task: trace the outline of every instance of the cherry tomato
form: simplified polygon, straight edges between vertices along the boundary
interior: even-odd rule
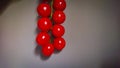
[[[63,11],[66,7],[66,1],[64,0],[54,0],[53,3],[53,7],[56,11],[57,10]]]
[[[48,18],[41,18],[38,20],[38,24],[37,24],[39,29],[42,31],[47,31],[52,27],[52,23],[50,19]]]
[[[65,40],[61,37],[57,38],[55,38],[53,43],[54,47],[58,50],[62,50],[65,46],[66,44]]]
[[[39,15],[43,17],[47,17],[50,16],[51,12],[51,10],[50,5],[43,3],[41,4],[39,4],[37,8],[37,11]]]
[[[53,45],[49,43],[45,45],[42,49],[42,54],[45,56],[49,56],[53,53],[54,49]]]
[[[50,37],[48,33],[44,32],[40,32],[37,36],[36,38],[36,42],[40,45],[43,46],[50,41]]]
[[[61,25],[57,24],[53,26],[52,33],[55,37],[60,37],[64,35],[65,30],[63,26]]]
[[[65,20],[66,17],[63,11],[56,11],[53,13],[53,17],[52,17],[54,22],[56,23],[54,24],[62,24]]]

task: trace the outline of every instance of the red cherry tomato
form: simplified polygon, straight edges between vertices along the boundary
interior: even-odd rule
[[[42,49],[42,54],[45,56],[49,56],[53,53],[54,49],[53,45],[49,43],[45,45]]]
[[[59,38],[55,38],[53,43],[54,47],[58,50],[61,50],[65,47],[66,43],[64,39],[60,37]]]
[[[37,8],[37,11],[39,15],[43,17],[47,17],[50,16],[51,12],[51,10],[50,5],[43,3],[41,4],[39,4]]]
[[[66,17],[63,11],[55,11],[53,14],[53,20],[55,23],[56,24],[62,24],[65,20]]]
[[[41,18],[38,20],[38,24],[37,24],[39,29],[42,31],[47,31],[51,28],[52,24],[51,20],[48,18]]]
[[[53,3],[53,7],[56,11],[57,10],[63,11],[66,7],[66,1],[64,0],[54,0]]]
[[[36,42],[40,45],[43,46],[50,41],[50,37],[48,33],[44,32],[40,32],[37,36],[36,38]]]
[[[64,35],[65,30],[63,26],[58,24],[56,25],[54,25],[52,30],[52,34],[56,37],[60,37]]]

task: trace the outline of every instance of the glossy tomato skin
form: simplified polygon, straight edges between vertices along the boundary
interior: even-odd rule
[[[50,5],[45,3],[42,3],[38,5],[37,10],[38,14],[42,17],[46,17],[50,16],[51,12],[51,10]]]
[[[38,21],[37,25],[40,30],[43,31],[48,32],[46,31],[50,30],[51,26],[52,28],[52,23],[50,19],[48,18],[40,18]]]
[[[47,44],[46,45],[42,47],[42,54],[45,56],[51,56],[54,50],[54,48],[52,44],[49,43]]]
[[[50,39],[50,37],[48,33],[44,32],[40,32],[37,36],[36,38],[36,42],[37,42],[39,46],[43,46],[48,43],[49,43]]]
[[[56,10],[64,11],[66,7],[66,1],[64,0],[54,0],[53,3],[53,8]]]
[[[66,17],[63,11],[55,11],[53,14],[52,18],[55,24],[61,24],[65,21]]]
[[[58,37],[60,37],[64,35],[65,31],[64,27],[61,25],[57,24],[53,26],[52,31],[53,36]]]
[[[60,50],[61,50],[65,47],[66,43],[66,41],[61,37],[57,38],[55,38],[53,44],[55,49]]]

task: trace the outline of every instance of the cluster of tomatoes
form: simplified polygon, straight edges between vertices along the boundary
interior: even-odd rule
[[[66,1],[64,0],[43,0],[42,3],[39,4],[37,8],[38,15],[41,17],[38,19],[37,25],[39,30],[41,30],[41,32],[37,35],[36,39],[36,43],[37,42],[39,46],[42,46],[42,54],[45,56],[49,56],[53,53],[55,49],[59,51],[60,51],[65,47],[66,43],[63,37],[62,39],[63,34],[64,36],[65,30],[65,29],[61,24],[65,21],[66,17],[64,13],[65,12],[63,12],[66,7]],[[50,1],[50,5],[49,3],[48,1]]]

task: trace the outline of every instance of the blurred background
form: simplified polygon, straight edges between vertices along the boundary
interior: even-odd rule
[[[0,68],[120,68],[120,0],[66,0],[67,6],[64,12],[65,12],[67,18],[63,25],[64,26],[66,31],[63,37],[64,37],[67,43],[66,46],[61,52],[55,53],[50,57],[46,59],[42,56],[39,53],[40,48],[36,48],[37,44],[36,44],[35,40],[37,33],[37,25],[36,27],[37,19],[38,14],[37,16],[36,8],[38,4],[38,0],[0,0]]]

